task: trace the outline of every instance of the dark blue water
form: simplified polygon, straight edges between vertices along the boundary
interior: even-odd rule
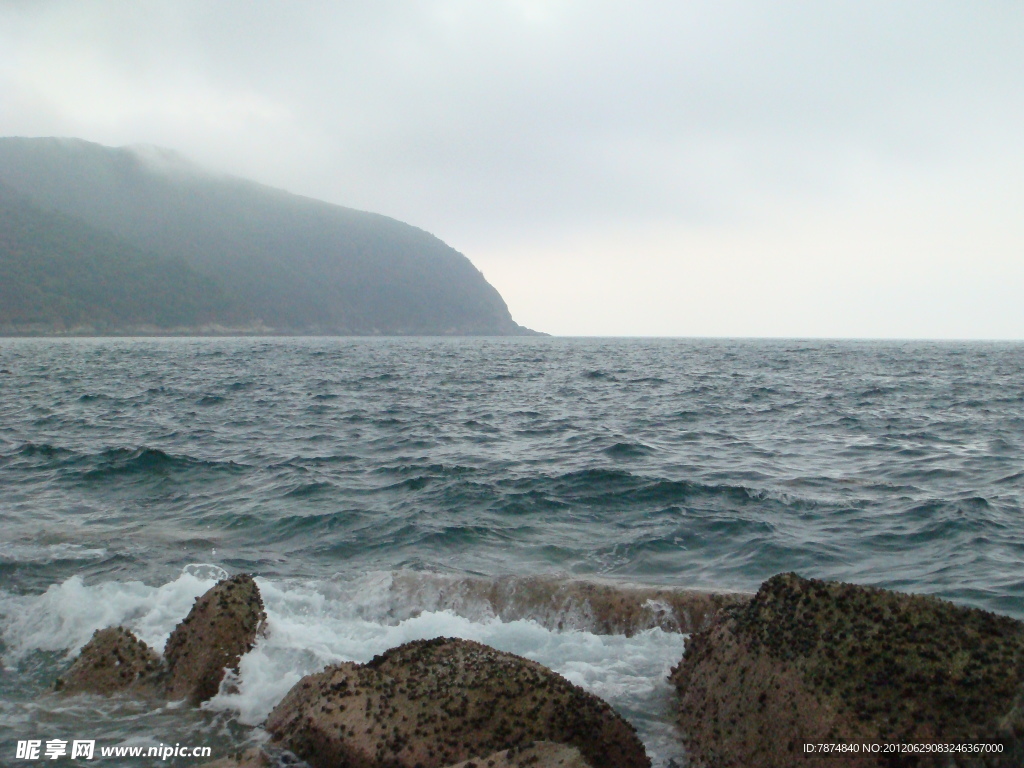
[[[161,579],[214,549],[226,567],[293,576],[372,567],[443,569],[487,574],[545,571],[613,576],[657,583],[748,589],[783,570],[934,594],[1024,618],[1024,346],[995,344],[634,340],[560,340],[228,339],[224,340],[7,341],[0,343],[0,580],[5,590],[34,591],[65,577]]]
[[[548,573],[746,591],[780,570],[925,593],[1024,618],[1024,344],[888,342],[514,339],[170,339],[166,340],[0,340],[0,596],[22,601],[69,582],[89,588],[138,582],[153,587],[174,582],[191,562],[253,572],[272,583],[298,583],[402,569],[461,574]],[[6,636],[7,652],[26,639]]]

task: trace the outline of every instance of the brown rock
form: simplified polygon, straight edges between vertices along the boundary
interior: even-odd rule
[[[447,767],[450,768],[592,768],[584,759],[577,748],[566,745],[547,742],[538,742],[518,749],[511,748],[497,752],[482,758],[475,758]]]
[[[252,648],[259,630],[266,617],[258,588],[249,574],[241,574],[220,582],[197,600],[187,617],[177,626],[167,641],[164,653],[168,665],[167,697],[171,699],[187,699],[195,705],[215,696],[227,668],[237,670],[240,658]]]
[[[804,755],[804,744],[849,744],[861,750],[840,761],[845,768],[919,766],[1024,766],[1024,624],[1013,619],[935,599],[846,584],[803,579],[790,573],[768,579],[750,603],[718,618],[710,628],[693,636],[672,678],[680,694],[680,719],[692,757],[710,766],[835,768],[837,758]],[[904,753],[867,755],[861,744],[1000,744],[1003,751],[978,759],[977,753],[930,755]]]
[[[112,627],[96,631],[68,671],[55,682],[55,690],[67,693],[89,693],[108,695],[120,692],[129,692],[145,695],[156,695],[163,666],[159,655],[130,631],[122,627]]]
[[[270,715],[265,727],[281,743],[317,768],[340,765],[356,768],[437,768],[540,739],[576,746],[593,768],[649,768],[650,763],[634,729],[605,703],[538,663],[467,640],[439,638],[409,643],[389,651],[365,665],[343,663],[301,680]]]
[[[216,760],[212,762],[204,764],[198,768],[270,768],[272,762],[269,756],[259,747],[255,747],[234,755]]]

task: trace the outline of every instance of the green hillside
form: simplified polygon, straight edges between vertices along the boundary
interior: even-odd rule
[[[213,280],[197,273],[180,260],[147,254],[113,236],[66,215],[43,210],[0,184],[0,332],[23,332],[35,330],[92,330],[102,333],[117,329],[136,330],[201,326],[211,322],[221,313],[229,317],[227,298]]]
[[[179,289],[187,279],[210,281],[202,288],[200,282],[178,294],[178,301],[194,307],[196,322],[211,322],[230,327],[263,328],[276,333],[372,334],[464,334],[515,335],[532,333],[514,322],[501,297],[467,258],[427,232],[382,215],[353,210],[294,195],[245,180],[207,172],[170,151],[149,147],[110,148],[75,139],[0,138],[0,181],[41,209],[63,213],[146,255],[163,271],[177,263],[182,272],[171,285]],[[85,322],[110,315],[99,305],[69,300]],[[24,300],[5,311],[5,317],[27,318],[25,306]],[[209,316],[202,313],[213,290],[219,287],[221,297]],[[167,310],[169,320],[189,314],[181,309]],[[159,293],[145,298],[160,303]],[[38,312],[31,316],[58,319]],[[123,290],[121,303],[130,301]],[[80,299],[83,288],[72,294]]]

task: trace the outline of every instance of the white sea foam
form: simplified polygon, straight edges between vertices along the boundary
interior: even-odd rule
[[[113,582],[85,585],[80,576],[72,576],[63,583],[52,585],[40,596],[18,596],[0,591],[0,614],[3,618],[2,638],[6,647],[5,664],[16,664],[31,651],[66,651],[69,656],[77,653],[97,629],[119,625],[127,627],[143,640],[160,651],[174,627],[189,611],[195,598],[211,588],[225,572],[215,566],[190,566],[175,581],[153,588],[139,581]]]
[[[416,611],[413,605],[394,604],[388,574],[369,574],[350,581],[286,582],[257,578],[268,615],[267,632],[241,661],[238,674],[229,676],[206,708],[231,714],[244,724],[258,725],[301,677],[341,661],[365,662],[387,649],[415,639],[448,636],[470,639],[535,660],[602,698],[634,722],[657,764],[682,756],[669,712],[672,693],[665,676],[682,655],[685,636],[654,628],[631,636],[601,635],[579,630],[554,631],[532,620],[503,621],[490,615],[480,605],[466,606],[469,618],[449,609]],[[0,594],[8,663],[16,663],[34,650],[77,652],[97,628],[121,623],[159,650],[176,623],[186,615],[195,597],[213,585],[222,572],[212,567],[191,567],[174,581],[156,588],[137,582],[109,582],[87,586],[76,576],[34,598]]]
[[[76,544],[65,542],[45,545],[33,544],[0,543],[0,562],[45,564],[59,561],[76,560],[98,560],[107,556],[107,550],[103,548],[91,548]]]

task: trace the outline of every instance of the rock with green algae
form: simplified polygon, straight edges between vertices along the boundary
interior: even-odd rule
[[[844,768],[918,766],[1024,766],[1024,624],[1010,618],[930,598],[847,584],[804,579],[789,572],[766,581],[751,602],[723,614],[709,628],[693,636],[671,678],[679,692],[680,722],[695,764],[714,767],[775,768],[836,766],[836,756],[807,756],[804,744],[998,744],[1001,753],[896,753],[867,755],[863,750],[841,760]]]
[[[276,741],[318,768],[343,764],[368,768],[438,768],[542,740],[575,746],[593,768],[649,768],[650,762],[634,729],[606,703],[538,663],[467,640],[438,638],[407,643],[376,657],[365,665],[343,663],[302,679],[272,712],[265,725]]]
[[[96,631],[67,672],[57,680],[54,687],[57,691],[70,694],[85,693],[108,695],[119,693],[147,696],[157,696],[162,693],[161,680],[164,670],[162,660],[158,654],[129,630],[122,627],[112,627]]]
[[[173,631],[166,643],[164,653],[168,669],[166,695],[171,700],[186,699],[195,705],[215,696],[227,669],[237,670],[240,658],[251,649],[266,618],[260,593],[252,577],[246,573],[222,581],[196,600],[189,614]]]

